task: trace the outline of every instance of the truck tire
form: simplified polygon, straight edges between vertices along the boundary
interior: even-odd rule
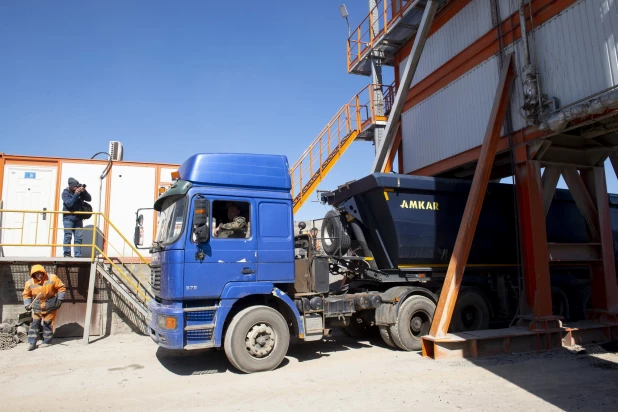
[[[558,316],[562,316],[564,320],[569,320],[569,304],[568,299],[564,291],[558,287],[554,286],[551,288],[552,310],[553,315]]]
[[[587,319],[587,309],[591,309],[591,288],[589,285],[582,288],[577,295],[576,301],[577,309],[577,320],[583,320]]]
[[[390,328],[388,326],[384,326],[380,325],[379,328],[380,334],[384,342],[389,346],[393,348],[397,349],[397,345],[395,345],[390,332]]]
[[[345,254],[351,245],[351,240],[341,221],[340,214],[335,210],[330,210],[325,215],[321,231],[321,241],[324,252],[329,255],[332,255],[340,251],[341,254]]]
[[[224,348],[227,358],[234,367],[245,373],[252,373],[273,370],[281,364],[288,350],[290,338],[289,329],[285,319],[278,311],[266,306],[253,306],[243,310],[234,316],[226,332],[224,340]]]
[[[487,302],[481,292],[472,288],[467,288],[460,291],[453,313],[451,323],[449,329],[450,332],[462,332],[489,329],[490,311]]]
[[[430,330],[436,306],[432,300],[422,295],[412,295],[405,300],[401,305],[397,316],[396,323],[390,327],[390,333],[393,341],[401,350],[410,351],[420,350],[422,346],[422,336],[428,334]]]

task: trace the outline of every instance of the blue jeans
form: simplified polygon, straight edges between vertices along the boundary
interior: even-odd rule
[[[63,219],[63,225],[65,229],[71,229],[64,231],[64,239],[63,244],[65,245],[63,248],[64,256],[70,256],[70,246],[73,234],[75,238],[74,241],[74,257],[81,257],[81,246],[76,246],[82,244],[82,236],[83,220],[70,217]]]

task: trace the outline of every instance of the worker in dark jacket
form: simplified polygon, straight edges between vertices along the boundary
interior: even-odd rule
[[[22,294],[26,310],[32,310],[33,321],[28,332],[28,350],[35,349],[41,325],[43,329],[43,344],[48,345],[52,343],[54,323],[56,312],[60,307],[65,297],[66,288],[63,282],[54,274],[47,274],[45,269],[42,265],[34,264],[31,269],[31,279],[26,282]]]
[[[74,257],[81,257],[81,246],[76,246],[82,244],[82,237],[83,219],[79,214],[69,213],[63,214],[64,238],[63,247],[64,257],[70,257],[72,236],[74,233]],[[86,186],[81,184],[75,179],[71,177],[68,180],[68,187],[64,189],[62,195],[63,207],[63,211],[70,212],[74,212],[81,211],[83,206],[83,201],[92,201],[91,196],[86,190]]]

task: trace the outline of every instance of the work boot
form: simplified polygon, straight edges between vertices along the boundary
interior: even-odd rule
[[[35,349],[36,347],[36,343],[30,343],[28,346],[28,351],[31,351]]]
[[[43,341],[41,345],[42,348],[45,347],[51,346],[52,345],[52,341],[51,339],[47,341]]]

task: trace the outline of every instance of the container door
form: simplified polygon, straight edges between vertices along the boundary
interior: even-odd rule
[[[56,168],[50,167],[35,167],[6,165],[3,195],[3,209],[12,210],[35,211],[53,211],[55,207],[56,195],[55,191],[56,183]],[[51,245],[53,241],[54,215],[47,213],[4,213],[2,217],[2,227],[0,235],[3,244],[38,245]],[[20,246],[3,247],[4,256],[51,256],[51,247]]]

